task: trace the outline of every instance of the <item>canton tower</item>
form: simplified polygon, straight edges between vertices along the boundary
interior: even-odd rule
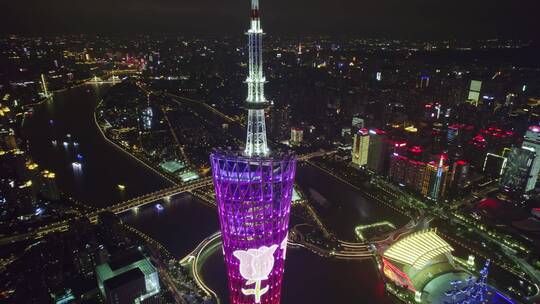
[[[222,235],[224,257],[227,269],[230,303],[235,304],[250,304],[255,303],[276,304],[280,302],[282,279],[286,254],[289,219],[296,164],[295,156],[291,153],[270,152],[267,143],[265,124],[265,110],[269,105],[264,96],[264,85],[266,81],[263,74],[262,45],[263,32],[260,23],[259,0],[251,0],[251,26],[247,33],[249,41],[249,68],[247,80],[248,92],[245,104],[248,114],[246,145],[244,151],[236,151],[216,149],[210,157]]]

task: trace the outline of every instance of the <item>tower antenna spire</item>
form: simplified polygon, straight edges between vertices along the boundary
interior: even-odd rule
[[[251,0],[251,26],[247,33],[248,38],[249,58],[249,71],[246,81],[248,88],[248,93],[245,106],[248,111],[248,118],[246,144],[244,152],[245,156],[267,156],[269,153],[267,142],[265,120],[265,108],[269,105],[264,95],[264,85],[266,81],[263,72],[262,41],[263,33],[261,26],[260,19],[259,0]]]

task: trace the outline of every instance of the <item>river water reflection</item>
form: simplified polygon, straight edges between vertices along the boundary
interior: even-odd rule
[[[33,116],[25,121],[23,133],[28,140],[32,157],[43,169],[47,169],[56,173],[59,188],[76,199],[96,207],[103,207],[130,198],[166,187],[169,183],[109,143],[103,138],[94,121],[94,109],[101,98],[107,91],[109,85],[84,85],[56,94],[53,99],[35,107]],[[81,163],[81,170],[74,170],[72,164],[75,160]],[[122,191],[117,188],[118,183],[126,185],[126,190]]]

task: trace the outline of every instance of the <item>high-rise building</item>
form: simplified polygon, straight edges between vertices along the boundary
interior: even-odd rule
[[[390,144],[388,140],[384,131],[376,129],[372,130],[369,130],[369,137],[370,135],[368,154],[368,161],[367,165],[368,169],[379,174],[387,172],[389,166],[390,152]]]
[[[409,160],[405,177],[405,185],[416,191],[420,192],[423,186],[423,181],[425,177],[426,167],[426,163],[421,161]]]
[[[525,192],[527,192],[534,189],[538,178],[538,174],[540,173],[540,126],[531,126],[526,133],[523,141],[522,148],[530,150],[535,153],[536,156],[532,165],[531,173],[526,185]]]
[[[528,191],[529,180],[532,178],[531,172],[536,158],[536,153],[530,150],[521,148],[513,148],[508,155],[508,160],[506,168],[505,168],[500,182],[501,188],[507,191],[521,194]]]
[[[455,124],[448,126],[447,135],[447,143],[450,147],[459,143],[459,136],[461,135],[461,131],[465,126],[466,125],[458,124]]]
[[[480,99],[480,95],[482,87],[482,81],[476,80],[471,80],[468,95],[467,102],[477,106]]]
[[[365,128],[365,122],[363,118],[362,118],[357,114],[353,116],[352,120],[351,129],[351,133],[354,134],[359,130]]]
[[[352,164],[357,167],[361,167],[367,165],[368,161],[369,144],[370,138],[369,133],[367,129],[360,129],[354,136],[353,140],[352,155]]]
[[[147,107],[142,110],[141,121],[142,119],[142,129],[144,130],[148,130],[152,129],[152,125],[154,114],[153,115],[153,110],[150,104],[150,94],[148,94],[147,99]]]
[[[426,163],[422,161],[411,158],[408,157],[399,153],[393,153],[390,157],[390,165],[389,176],[391,180],[397,183],[402,186],[406,186],[411,189],[416,191],[421,192],[423,185],[426,172]],[[413,147],[412,151],[417,149],[418,147]]]
[[[458,160],[453,164],[451,178],[451,187],[454,189],[461,189],[465,187],[467,181],[470,168],[470,167],[469,163],[463,160]]]
[[[300,145],[303,141],[304,133],[303,129],[296,127],[292,127],[291,130],[290,144],[293,145]]]
[[[423,195],[432,200],[437,201],[445,197],[449,178],[449,166],[444,163],[445,158],[442,154],[438,162],[433,161],[428,163],[426,167],[426,171],[424,177],[422,192]]]
[[[289,134],[290,127],[291,121],[291,110],[289,105],[284,106],[275,106],[271,108],[269,113],[270,133],[275,140],[281,140],[286,138]]]
[[[231,304],[250,304],[254,303],[275,304],[280,302],[282,281],[287,244],[288,228],[296,164],[296,157],[289,153],[271,153],[267,145],[265,122],[265,108],[269,106],[264,96],[265,78],[263,74],[262,59],[262,42],[263,32],[260,25],[259,0],[251,0],[251,27],[248,32],[249,44],[249,74],[247,79],[248,93],[246,104],[248,115],[246,147],[243,152],[216,150],[210,157],[223,242],[223,249],[227,271],[230,300]]]
[[[408,164],[409,160],[406,156],[397,154],[398,153],[393,153],[390,157],[390,163],[389,176],[391,180],[401,185],[405,186],[405,178]]]
[[[344,144],[350,144],[350,140],[352,137],[352,132],[350,127],[342,127],[341,132],[341,139]]]
[[[41,172],[41,175],[39,179],[40,187],[41,194],[42,194],[44,198],[55,201],[60,199],[60,193],[56,183],[56,174],[47,170]]]
[[[433,147],[432,151],[436,153],[439,153],[443,151],[446,143],[447,135],[447,130],[444,124],[443,124],[439,122],[434,122],[436,123],[433,123],[431,136],[433,140]]]

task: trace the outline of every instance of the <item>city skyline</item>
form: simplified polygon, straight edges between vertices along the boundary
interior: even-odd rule
[[[384,37],[400,39],[468,39],[491,38],[535,39],[539,36],[540,20],[534,15],[540,8],[540,4],[533,0],[519,1],[497,1],[479,0],[470,2],[465,0],[441,2],[420,0],[404,1],[387,0],[381,1],[370,0],[358,1],[351,0],[331,1],[293,1],[277,0],[262,5],[267,17],[263,26],[269,28],[271,34],[290,35],[317,34],[348,35],[363,37]],[[112,2],[102,0],[90,2],[59,0],[52,2],[32,0],[6,2],[6,14],[0,22],[2,34],[104,33],[108,34],[133,33],[154,33],[158,32],[196,34],[236,34],[245,27],[245,15],[241,9],[245,1],[227,3],[211,0],[199,1],[141,0],[135,1],[121,0]]]
[[[540,302],[540,66],[538,46],[531,40],[538,28],[534,1],[486,1],[362,0],[314,1],[250,0],[219,2],[215,0],[127,0],[83,2],[22,0],[8,3],[0,32],[20,32],[28,35],[0,35],[0,298],[6,303],[207,304],[299,304],[358,303],[381,304],[532,304]]]

